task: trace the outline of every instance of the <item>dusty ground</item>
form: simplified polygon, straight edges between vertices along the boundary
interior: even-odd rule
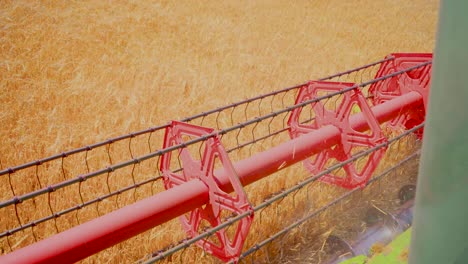
[[[330,74],[379,59],[392,52],[432,52],[434,44],[438,2],[426,0],[408,1],[349,1],[334,0],[330,1],[247,1],[187,1],[183,3],[166,1],[0,1],[0,168],[5,168],[126,133],[164,123],[248,97]],[[133,261],[138,254],[119,254],[120,248],[88,261]],[[135,244],[126,243],[124,249],[134,248]],[[11,197],[6,192],[2,199]]]

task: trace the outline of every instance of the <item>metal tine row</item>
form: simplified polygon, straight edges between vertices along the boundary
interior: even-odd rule
[[[56,230],[58,233],[59,229],[57,226],[56,219],[64,214],[81,209],[92,204],[100,202],[108,198],[132,189],[134,190],[133,196],[135,201],[136,199],[135,195],[137,187],[150,183],[152,185],[161,178],[160,173],[157,169],[158,176],[149,179],[139,183],[136,183],[134,174],[135,168],[139,164],[139,160],[135,159],[136,162],[131,163],[133,166],[131,175],[134,184],[112,192],[109,183],[109,178],[114,169],[110,169],[103,172],[107,174],[106,183],[108,191],[108,194],[99,197],[86,202],[84,202],[83,195],[81,192],[81,186],[84,180],[77,181],[79,184],[79,196],[82,203],[56,213],[51,204],[50,194],[55,191],[55,188],[49,186],[47,189],[48,198],[49,208],[51,212],[49,216],[30,222],[23,225],[18,213],[17,205],[21,203],[21,199],[16,199],[14,202],[16,215],[19,225],[19,227],[3,232],[0,237],[9,236],[16,232],[29,228],[33,229],[38,224],[53,219],[55,223]],[[260,122],[266,120],[266,118],[254,120],[254,127],[251,132],[252,136],[252,140],[242,144],[239,144],[239,139],[240,131],[246,127],[244,125],[236,127],[238,130],[236,140],[237,144],[238,145],[228,150],[230,152],[241,149],[247,146],[250,146],[249,154],[252,155],[252,148],[255,143],[262,141],[268,138],[272,138],[272,142],[274,137],[288,130],[287,129],[285,120],[288,115],[284,115],[282,126],[282,129],[272,132],[271,124],[277,115],[269,116],[270,120],[268,124],[268,135],[256,138],[255,135],[256,128]],[[107,155],[110,163],[112,163],[112,157],[110,153],[111,144],[108,144],[107,151]],[[152,132],[150,133],[148,137],[148,149],[152,152],[151,141]],[[130,154],[133,158],[131,139],[128,146]],[[89,166],[87,156],[86,159],[86,164],[89,172]],[[62,171],[65,176],[63,165],[63,156],[62,159]],[[329,101],[332,97],[324,97],[325,100]],[[98,215],[102,215],[97,206]],[[78,218],[78,211],[76,217],[78,223],[80,222]],[[160,155],[156,155],[159,161]],[[284,105],[284,101],[282,99],[282,105]],[[36,178],[40,178],[36,173]],[[36,236],[33,231],[34,238],[36,238]],[[118,207],[117,201],[115,206]],[[151,188],[152,192],[155,188]],[[271,109],[273,106],[269,105]],[[38,168],[39,164],[35,167]],[[10,185],[12,189],[14,188]],[[272,103],[274,98],[273,96]]]
[[[136,183],[135,176],[135,168],[140,165],[138,161],[133,164],[131,173],[133,184],[112,192],[109,182],[111,174],[114,170],[112,169],[106,171],[106,185],[108,194],[98,197],[87,202],[84,202],[82,191],[82,184],[84,181],[78,181],[79,185],[78,192],[81,203],[67,209],[56,212],[51,204],[51,194],[55,191],[54,187],[47,189],[48,205],[51,215],[32,221],[26,224],[22,224],[17,207],[23,200],[18,200],[14,203],[17,220],[19,224],[19,227],[7,231],[0,235],[0,237],[7,236],[30,227],[36,242],[37,239],[34,233],[34,227],[38,224],[53,219],[56,231],[59,232],[56,219],[64,214],[76,211],[76,222],[79,224],[78,210],[95,203],[98,203],[113,196],[121,194],[123,192],[133,189],[133,200],[136,201],[136,191],[138,187],[150,183],[153,185],[160,177],[160,175],[140,183]],[[274,137],[287,130],[284,121],[288,115],[284,115],[282,129],[278,131],[272,132],[271,125],[276,116],[275,114],[268,124],[268,135],[256,138],[256,128],[259,122],[255,123],[254,128],[251,132],[252,136],[252,140],[243,144],[239,144],[235,147],[229,149],[229,152],[242,148],[246,146],[250,146],[249,153],[251,156],[254,143],[270,138]],[[111,154],[112,143],[106,144],[107,157],[111,165],[114,162]],[[134,156],[132,148],[132,139],[135,137],[130,137],[128,145],[128,150],[133,160]],[[66,156],[62,154],[61,161],[61,168],[62,174],[65,178],[64,160]],[[151,137],[154,133],[149,133],[147,142],[149,151],[152,152],[151,141]],[[87,150],[85,160],[87,171],[88,173],[90,171],[88,157],[87,157],[89,150]],[[276,94],[272,96],[270,104],[270,109],[273,109],[273,102]],[[38,173],[36,173],[36,177],[38,181],[41,188],[43,184],[40,182]],[[102,215],[98,205],[96,208],[98,215]],[[14,189],[11,183],[11,176],[9,173],[10,185],[11,189]],[[284,106],[285,93],[282,98],[282,106]],[[116,207],[119,207],[117,200],[115,201]],[[239,135],[240,131],[245,127],[241,127],[237,135]],[[40,165],[36,165],[36,171],[37,171]],[[231,113],[237,108],[234,107]],[[218,112],[217,119],[218,119],[220,111]],[[152,193],[155,188],[151,188]],[[239,142],[238,137],[236,142]]]
[[[295,202],[295,198],[298,192],[298,190],[297,190],[295,192],[294,190],[292,197],[293,201],[293,205]],[[260,212],[260,220],[257,220],[261,222],[262,220],[262,218],[263,208]],[[257,142],[261,140],[255,140],[255,138],[253,135],[254,139],[252,140]],[[307,191],[307,196],[309,199],[309,191]],[[342,203],[340,201],[340,207],[342,207]],[[334,105],[337,105],[336,100],[335,101]],[[186,247],[185,246],[183,252],[185,252]],[[309,187],[308,185],[307,190],[309,190],[310,185]],[[186,240],[184,243],[185,244],[187,244]],[[270,127],[271,122],[270,121],[269,125]],[[179,259],[183,259],[181,256]],[[269,127],[269,132],[271,131]],[[238,142],[238,146],[240,145]],[[398,143],[400,142],[399,140]],[[281,201],[283,200],[282,198]],[[307,200],[309,200],[308,198]],[[278,212],[277,214],[279,214]],[[189,239],[188,237],[187,239]],[[283,123],[284,125],[284,122]]]

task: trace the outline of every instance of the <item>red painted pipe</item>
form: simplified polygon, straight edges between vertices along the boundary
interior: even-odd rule
[[[161,224],[202,205],[209,201],[208,194],[208,187],[202,182],[198,180],[187,182],[187,183],[157,194],[115,211],[77,226],[26,247],[17,250],[9,254],[0,257],[0,263],[71,263],[76,262],[145,231]]]
[[[209,201],[207,186],[199,180],[193,180],[130,205],[80,225],[8,254],[0,257],[0,263],[70,263],[78,261],[139,234],[194,209],[202,206]],[[248,185],[277,171],[301,161],[325,149],[336,145],[341,140],[341,133],[339,129],[333,126],[329,125],[284,143],[246,159],[236,162],[234,166],[243,185]],[[379,123],[383,123],[402,113],[421,105],[424,99],[418,92],[411,92],[394,99],[373,107],[372,110]],[[368,124],[360,112],[350,117],[351,126],[358,131],[364,131],[368,129]],[[221,170],[214,172],[222,189],[227,192],[233,191],[228,179]]]

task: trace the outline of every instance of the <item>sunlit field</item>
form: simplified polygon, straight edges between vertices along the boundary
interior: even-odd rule
[[[24,1],[0,1],[0,170],[124,134],[163,124],[257,95],[350,69],[381,59],[392,52],[433,52],[439,1],[432,0],[398,1],[382,0],[328,1],[141,1]],[[90,263],[131,262],[166,246],[165,240],[185,238],[182,229],[175,219],[162,229],[150,231],[84,261]],[[252,203],[261,202],[266,196],[292,185],[298,181],[276,175],[259,189],[254,186],[246,188]],[[103,205],[99,213],[84,212],[79,215],[55,224],[61,231],[132,202],[124,197],[121,204],[112,199]],[[1,252],[6,253],[34,242],[30,231],[22,231],[9,240],[0,239]],[[217,262],[214,258],[204,255],[195,246],[173,261]],[[412,153],[414,138],[409,138],[388,153],[385,164],[391,164],[398,155]],[[15,211],[1,211],[1,232],[17,225]],[[44,216],[49,213],[47,206],[31,207],[19,211],[21,220],[30,219],[27,214]],[[0,181],[0,201],[13,197],[5,179]],[[12,184],[17,188],[29,191],[39,187],[16,179]],[[52,184],[64,179],[45,175],[45,171],[39,172],[44,184]],[[99,168],[101,159],[107,159],[106,153],[89,156],[95,163],[88,166]],[[38,231],[41,239],[56,233],[57,229],[48,227]],[[277,230],[277,224],[266,220],[256,229]],[[136,201],[151,195],[150,189],[142,189],[134,195]],[[127,151],[128,142],[111,150],[115,160],[120,149]],[[79,202],[64,191],[57,199]],[[289,173],[307,174],[301,166],[290,168]],[[111,188],[123,187],[132,181],[120,180]],[[323,186],[325,195],[331,196],[330,186]],[[65,178],[75,176],[72,168],[65,173]],[[95,186],[90,184],[84,190],[91,193]],[[139,144],[146,145],[146,138],[133,149],[137,154]],[[245,152],[231,158],[249,156]],[[163,190],[159,185],[151,191]]]

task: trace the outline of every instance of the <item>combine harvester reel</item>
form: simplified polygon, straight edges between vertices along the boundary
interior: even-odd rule
[[[372,181],[377,180],[376,172],[389,146],[413,132],[422,139],[431,72],[432,54],[397,54],[388,55],[384,60],[326,78],[262,95],[178,121],[173,121],[165,125],[134,133],[1,171],[0,176],[8,178],[14,197],[0,203],[0,208],[16,213],[19,225],[1,231],[0,237],[10,245],[10,252],[0,257],[0,263],[62,263],[78,261],[178,217],[187,237],[175,245],[149,255],[144,261],[150,263],[164,259],[195,244],[223,262],[237,262],[256,252],[276,239],[312,219],[350,195],[365,188]],[[243,251],[257,221],[261,221],[262,210],[308,187],[317,180],[347,189],[345,194],[299,219],[270,234],[262,240],[248,243],[250,248]],[[138,188],[154,183],[159,179],[163,180],[165,190],[135,201],[131,204],[61,232],[44,239],[18,249],[10,242],[17,232],[31,229],[35,237],[34,228],[48,221],[55,221],[62,216]],[[19,171],[41,166],[55,160],[62,160],[85,152],[88,171],[31,192],[18,193],[12,180]],[[251,204],[244,187],[299,162],[303,163],[308,175],[290,188],[271,195],[261,203]],[[41,218],[30,217],[21,219],[17,214],[21,204],[34,198],[48,196],[49,206],[52,193],[68,186],[78,186],[82,203],[57,212],[50,207],[51,215]],[[121,142],[128,139],[131,158],[90,172],[87,157],[89,151]],[[109,187],[109,174],[132,165],[132,177],[136,166],[147,161],[157,163],[159,176],[139,182],[133,178],[134,184],[114,191]],[[291,139],[233,162],[228,153],[282,133],[288,134]],[[80,187],[87,179],[103,177],[107,176],[108,194],[84,202]],[[149,143],[149,153],[135,158],[132,152],[132,139],[149,135],[148,141],[158,132],[164,133],[161,149],[154,151]],[[233,126],[217,129],[206,127],[202,124],[212,117],[219,127],[219,116],[229,111]],[[257,103],[260,110],[264,101],[271,101],[271,112],[254,118],[248,116],[249,107]],[[359,239],[348,243],[337,236],[332,235],[327,239],[338,245],[344,245],[350,250],[363,247]],[[342,82],[338,79],[363,74],[366,70],[374,74],[366,81]],[[238,136],[249,126],[254,126],[251,132],[253,139],[245,142]],[[235,147],[223,144],[222,137],[237,134]],[[235,111],[244,107],[245,120],[234,122]],[[381,126],[385,123],[391,130],[400,131],[399,135],[390,138]],[[267,135],[254,137],[259,125],[266,124]],[[283,129],[274,130],[272,123],[281,121],[283,115]],[[386,174],[404,164],[404,159],[381,175]],[[295,93],[295,100],[287,105],[285,97]],[[273,100],[282,97],[279,109],[274,109]],[[343,174],[335,172],[342,167]],[[399,194],[403,197],[409,197],[407,193]],[[376,73],[370,70],[379,67]],[[403,230],[410,224],[406,221]]]

